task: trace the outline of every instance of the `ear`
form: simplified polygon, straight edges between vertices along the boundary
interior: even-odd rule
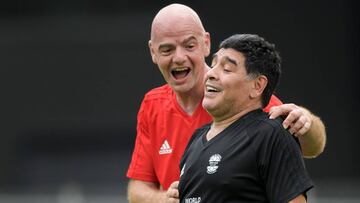
[[[204,36],[204,40],[205,48],[204,46],[205,52],[205,57],[209,56],[211,48],[211,42],[210,33],[206,32],[205,32]]]
[[[155,51],[152,43],[150,39],[148,42],[148,44],[149,48],[153,63],[157,64],[156,58],[155,55]]]
[[[261,97],[262,94],[267,85],[268,81],[267,77],[263,75],[261,75],[259,76],[253,80],[253,88],[250,94],[250,95],[252,98]]]

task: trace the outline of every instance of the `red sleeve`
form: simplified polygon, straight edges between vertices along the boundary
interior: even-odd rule
[[[137,118],[137,133],[134,150],[132,156],[131,162],[128,169],[127,173],[127,177],[133,179],[152,182],[158,182],[154,169],[153,160],[151,154],[152,150],[150,136],[148,132],[148,127],[147,123],[149,118],[144,110],[147,102],[143,101],[139,110]]]
[[[268,104],[263,110],[265,112],[269,112],[270,108],[274,106],[277,106],[283,104],[281,100],[274,95],[272,95]]]

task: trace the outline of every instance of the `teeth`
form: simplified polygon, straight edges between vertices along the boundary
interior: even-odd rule
[[[217,89],[213,87],[207,86],[207,91],[210,92],[219,92],[219,90],[217,90]]]
[[[186,67],[182,68],[177,68],[172,71],[175,71],[179,72],[188,70],[188,68],[184,68]]]

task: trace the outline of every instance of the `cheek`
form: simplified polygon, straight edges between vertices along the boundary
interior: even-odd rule
[[[157,60],[157,65],[158,65],[160,69],[164,70],[168,69],[170,62],[170,60],[166,57],[159,57],[155,60]]]
[[[166,65],[159,62],[158,63],[157,65],[159,70],[164,77],[167,78],[169,77],[169,73],[168,69]]]
[[[199,49],[197,50],[192,52],[187,55],[194,61],[198,61],[198,62],[206,60],[205,59],[206,55],[203,50],[204,49]]]
[[[227,93],[227,97],[230,97],[236,99],[240,99],[245,96],[248,92],[248,88],[246,84],[246,83],[239,81],[240,82],[235,82],[228,85],[227,88],[228,89]],[[235,81],[234,77],[233,79],[229,79]]]

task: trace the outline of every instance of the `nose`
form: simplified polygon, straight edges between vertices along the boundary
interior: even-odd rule
[[[180,65],[184,63],[186,59],[186,55],[184,51],[185,50],[180,49],[182,48],[177,48],[174,53],[173,57],[173,61],[175,64],[179,64]]]
[[[206,80],[215,80],[217,77],[217,71],[216,66],[213,66],[206,74]]]

